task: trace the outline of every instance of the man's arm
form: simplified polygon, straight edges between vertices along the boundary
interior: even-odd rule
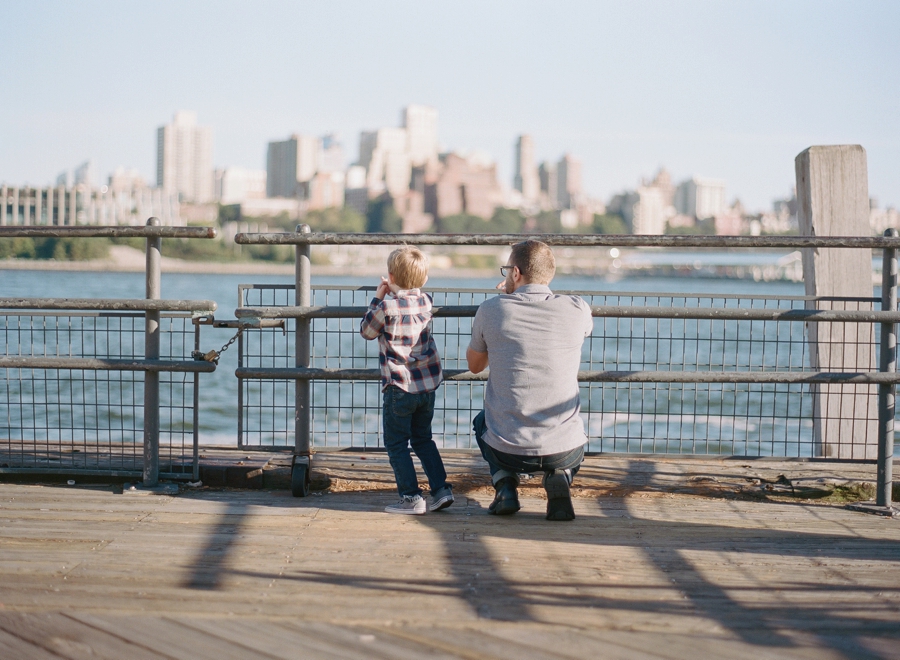
[[[466,357],[469,371],[475,374],[482,372],[488,365],[488,353],[476,351],[470,347],[467,348]]]

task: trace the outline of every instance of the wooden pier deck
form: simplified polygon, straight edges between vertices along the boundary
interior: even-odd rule
[[[534,485],[523,489],[523,511],[507,519],[490,516],[482,465],[472,456],[450,455],[447,466],[465,491],[447,511],[416,517],[381,513],[392,499],[386,456],[317,455],[316,466],[331,475],[336,491],[295,500],[286,490],[184,490],[176,496],[121,492],[107,486],[0,484],[0,658],[468,658],[815,658],[900,658],[900,520],[855,513],[822,500],[749,498],[723,484],[743,482],[762,491],[785,469],[815,476],[814,464],[746,465],[727,461],[588,459],[575,503],[576,521],[552,524],[543,519],[544,503]],[[869,475],[874,466],[831,465],[826,470]]]

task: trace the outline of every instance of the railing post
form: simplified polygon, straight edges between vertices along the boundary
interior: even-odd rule
[[[875,501],[852,503],[847,507],[857,511],[887,516],[895,516],[900,512],[892,506],[893,467],[895,403],[895,384],[888,383],[878,385],[877,463],[876,492]],[[884,247],[883,251],[881,311],[897,311],[898,299],[898,266],[897,249]],[[897,335],[895,323],[881,323],[879,366],[879,372],[894,373],[896,369]],[[896,229],[889,229],[884,232],[885,237],[896,237],[900,235]]]
[[[143,454],[143,486],[152,487],[158,485],[159,467],[159,372],[147,371],[144,377],[144,431]],[[146,299],[161,299],[161,238],[148,237],[146,247]],[[145,359],[155,359],[160,358],[160,311],[149,311],[145,312]],[[160,226],[160,220],[152,216],[147,222],[147,226]]]
[[[192,422],[193,426],[192,443],[192,480],[195,482],[199,481],[199,413],[200,397],[199,392],[200,384],[199,373],[195,372],[193,378],[193,409]],[[199,319],[194,319],[194,351],[200,351],[200,326]]]
[[[310,381],[305,379],[296,379],[295,384],[295,443],[292,476],[292,491],[295,496],[304,496],[308,493],[310,464],[311,426],[311,398]],[[305,244],[295,246],[295,306],[311,306],[311,277],[310,246]],[[311,367],[310,319],[296,319],[295,332],[295,367]],[[297,226],[297,233],[310,233],[311,229],[306,223]]]
[[[894,443],[895,395],[895,384],[880,384],[879,389],[879,410],[876,506],[892,509],[892,468]],[[882,291],[882,311],[897,311],[898,262],[896,249],[888,248],[883,250]],[[897,345],[896,324],[884,322],[881,326],[880,357],[879,371],[884,372],[896,372],[896,351]],[[889,229],[884,232],[885,237],[898,237],[897,229]]]

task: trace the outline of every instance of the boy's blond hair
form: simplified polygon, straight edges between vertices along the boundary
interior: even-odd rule
[[[428,272],[428,257],[420,250],[416,246],[404,245],[391,252],[387,261],[388,271],[393,277],[395,284],[402,289],[412,289],[421,287],[426,283]]]

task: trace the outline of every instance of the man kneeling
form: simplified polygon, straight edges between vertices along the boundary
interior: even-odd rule
[[[497,515],[513,514],[520,509],[517,490],[519,473],[543,472],[548,499],[547,520],[571,520],[575,517],[570,494],[571,482],[583,459],[586,438],[580,412],[580,398],[577,377],[584,338],[592,333],[593,321],[589,306],[579,296],[555,295],[548,286],[555,274],[555,260],[549,246],[539,241],[527,240],[513,246],[507,265],[500,269],[505,279],[498,287],[503,293],[482,303],[475,316],[467,357],[469,371],[478,374],[490,365],[483,410],[473,420],[476,438],[484,458],[488,462],[496,494],[489,511]]]

